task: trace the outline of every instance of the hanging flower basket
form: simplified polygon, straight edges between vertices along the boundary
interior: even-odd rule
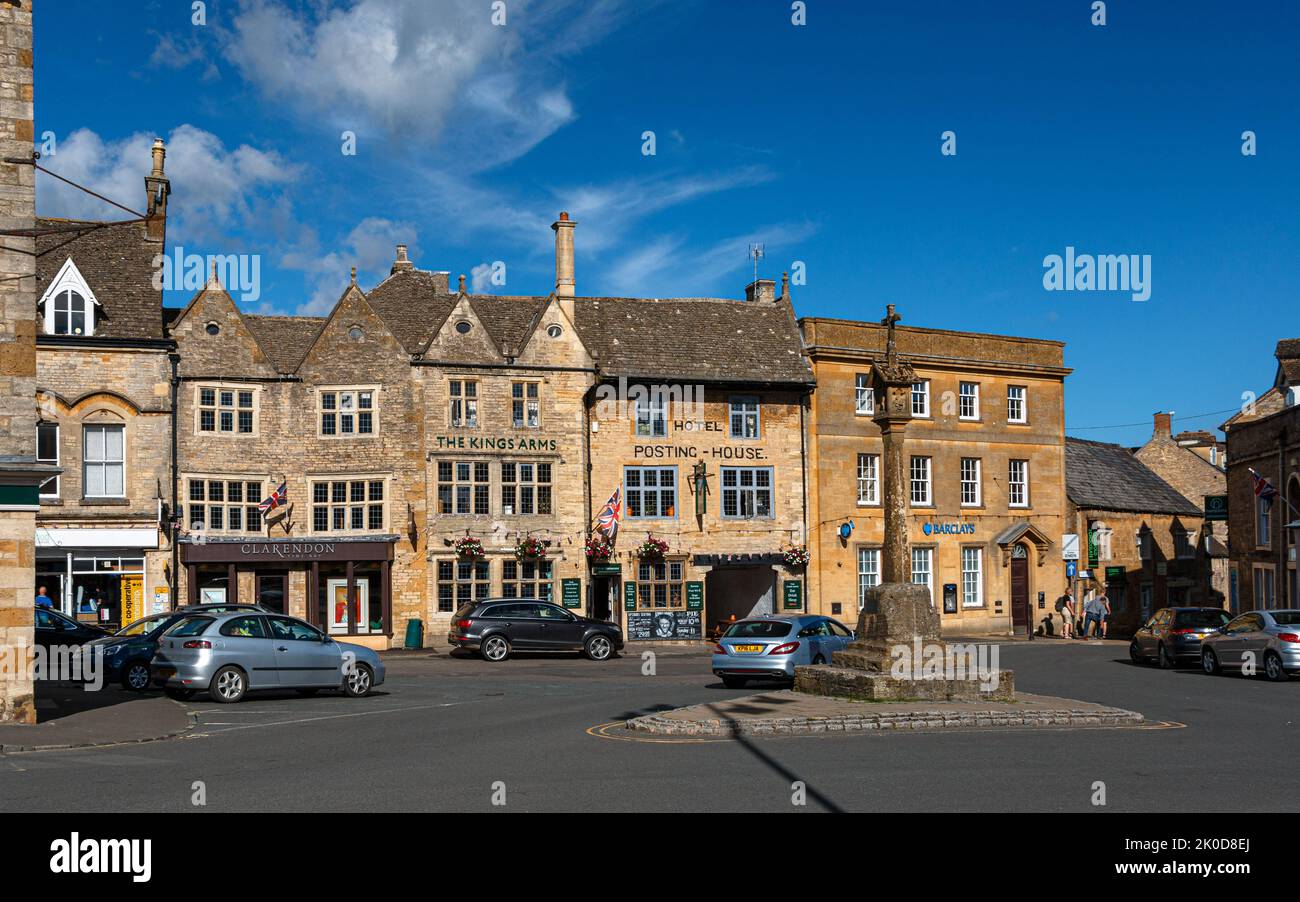
[[[596,535],[588,538],[585,545],[585,552],[589,561],[602,563],[609,560],[613,553],[613,546],[605,536]]]
[[[468,560],[477,560],[485,557],[485,552],[482,543],[478,538],[470,536],[464,536],[455,540],[453,547],[458,557]]]
[[[531,536],[522,539],[516,544],[515,551],[516,557],[522,559],[538,559],[545,558],[547,554],[547,548],[543,541]]]
[[[660,539],[648,534],[646,540],[639,545],[636,550],[636,557],[648,560],[660,560],[669,552],[669,544],[664,540]]]
[[[784,553],[784,563],[787,568],[794,569],[803,569],[809,564],[810,556],[806,546],[801,545],[789,548]]]

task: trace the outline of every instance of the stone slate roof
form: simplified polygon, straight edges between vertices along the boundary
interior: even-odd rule
[[[243,319],[263,351],[281,373],[293,373],[298,369],[327,318],[321,317],[260,315],[243,314]]]
[[[599,353],[599,365],[608,375],[632,378],[675,378],[714,382],[811,384],[814,376],[802,352],[802,338],[786,302],[752,302],[705,298],[673,299],[577,298],[575,306],[578,331],[589,350]]]
[[[1202,512],[1122,446],[1067,437],[1065,441],[1067,494],[1070,500],[1079,508],[1142,513],[1180,515],[1200,518]]]
[[[36,269],[38,298],[42,295],[70,256],[100,304],[95,327],[95,337],[134,339],[163,339],[162,292],[153,287],[153,258],[163,250],[162,243],[148,239],[144,223],[132,222],[112,224],[90,221],[37,218],[37,229],[59,229],[58,233],[38,234]]]
[[[1282,386],[1290,386],[1300,384],[1300,338],[1280,340],[1277,344],[1275,354],[1279,364],[1279,375],[1278,384]]]
[[[446,274],[417,270],[395,272],[369,292],[366,297],[372,307],[384,321],[407,353],[413,355],[422,352],[436,331],[448,317],[459,295],[446,293]]]
[[[470,297],[471,307],[499,348],[504,344],[514,354],[520,350],[530,336],[548,301],[548,297],[516,297],[475,295]]]

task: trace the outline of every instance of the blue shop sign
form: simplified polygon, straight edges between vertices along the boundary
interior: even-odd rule
[[[922,527],[922,531],[926,536],[947,535],[975,535],[975,523],[968,522],[956,523],[925,522]]]

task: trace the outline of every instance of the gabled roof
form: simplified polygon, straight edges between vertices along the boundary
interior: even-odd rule
[[[372,308],[385,322],[405,351],[412,355],[421,353],[452,310],[460,295],[446,291],[446,274],[413,269],[395,272],[368,293],[367,298]]]
[[[1278,388],[1300,385],[1300,338],[1280,340],[1276,345],[1275,356],[1278,361],[1278,371],[1275,383]]]
[[[1071,502],[1080,508],[1155,514],[1169,514],[1200,518],[1203,513],[1126,449],[1118,445],[1067,437],[1065,441],[1067,494]]]
[[[549,301],[549,297],[473,295],[469,297],[472,308],[499,348],[503,346],[510,350],[511,355],[517,355],[532,333]]]
[[[41,297],[70,257],[100,305],[95,326],[95,337],[138,339],[164,339],[161,289],[154,289],[154,257],[163,251],[163,243],[148,238],[145,224],[140,222],[111,223],[77,220],[38,218],[35,225],[41,230],[54,230],[36,237],[36,256],[37,296]]]
[[[293,373],[298,369],[326,321],[325,317],[311,317],[243,314],[242,317],[258,344],[280,373]]]

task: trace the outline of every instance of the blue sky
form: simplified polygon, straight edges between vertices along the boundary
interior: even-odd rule
[[[36,134],[53,133],[56,152],[42,164],[139,209],[152,137],[167,138],[173,190],[168,239],[188,252],[261,254],[261,312],[326,313],[356,264],[364,288],[387,275],[396,242],[410,243],[417,266],[467,274],[486,292],[539,294],[553,287],[552,220],[564,208],[576,219],[578,293],[739,297],[751,276],[748,243],[766,244],[761,274],[772,278],[801,260],[808,280],[793,290],[799,314],[878,319],[891,302],[910,324],[1066,340],[1067,432],[1132,445],[1146,440],[1153,411],[1175,410],[1178,428],[1212,428],[1233,408],[1271,382],[1274,341],[1300,335],[1297,295],[1300,4],[1280,1],[1113,0],[1102,27],[1091,25],[1091,0],[896,0],[807,0],[807,25],[792,25],[790,1],[505,0],[506,25],[492,25],[490,0],[206,0],[206,24],[194,25],[191,0],[114,3],[45,0],[36,10]],[[1046,292],[1042,259],[1070,246],[1082,253],[1151,255],[1151,298],[1141,304],[1118,292]],[[41,177],[37,203],[43,215],[114,217],[117,213]],[[504,262],[506,285],[484,284],[483,266]],[[1256,132],[1258,154],[1243,156],[1241,133]],[[957,154],[942,155],[940,134],[955,132]],[[356,133],[356,155],[341,153],[343,130]],[[642,154],[644,131],[655,132],[656,154]]]

